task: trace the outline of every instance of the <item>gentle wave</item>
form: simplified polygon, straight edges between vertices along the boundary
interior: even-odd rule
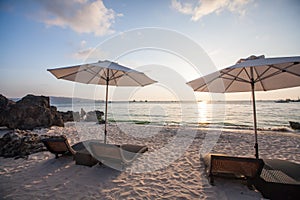
[[[140,120],[116,120],[110,119],[107,121],[114,123],[129,123],[139,125],[146,125],[165,126],[185,126],[197,128],[207,128],[222,129],[226,129],[230,130],[234,129],[239,130],[253,130],[253,126],[241,125],[237,124],[225,123],[186,123],[186,124],[178,122],[172,121],[162,123]],[[300,132],[300,130],[294,130],[289,127],[274,127],[272,128],[259,128],[256,130],[263,131],[282,132],[291,132],[295,133]]]

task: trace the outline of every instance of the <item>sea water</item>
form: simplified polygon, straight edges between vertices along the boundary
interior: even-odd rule
[[[234,129],[253,129],[253,106],[251,101],[221,101],[219,102],[108,102],[108,121],[115,122],[124,122],[140,124],[192,126],[201,127],[210,127]],[[256,104],[257,122],[257,126],[259,130],[288,131],[293,131],[289,125],[289,121],[293,121],[300,122],[300,102],[280,103],[276,103],[273,101],[257,101]],[[56,106],[59,111],[67,111],[71,110],[80,112],[81,108],[88,112],[88,111],[99,110],[105,112],[105,102],[72,102],[67,103],[53,103],[52,105]]]

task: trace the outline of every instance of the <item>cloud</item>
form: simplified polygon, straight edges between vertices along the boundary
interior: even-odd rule
[[[99,36],[109,34],[114,32],[111,27],[114,22],[116,17],[122,16],[122,14],[117,14],[111,9],[106,8],[102,0],[91,1],[87,0],[39,0],[37,1],[42,7],[41,16],[40,20],[48,26],[57,26],[65,28],[69,28],[79,33],[94,33],[94,35]]]
[[[178,11],[184,14],[191,14],[193,13],[193,9],[192,4],[187,3],[183,4],[182,4],[176,0],[172,0],[172,7],[176,9]]]
[[[81,48],[82,47],[85,47],[87,43],[85,40],[82,40],[80,43]]]
[[[73,55],[72,53],[72,57],[79,60],[92,61],[96,61],[100,59],[101,60],[105,59],[108,57],[108,53],[102,50],[98,47],[98,48],[87,47],[87,42],[84,40],[83,39],[80,43],[79,48]]]
[[[86,48],[88,49],[84,49],[77,51],[79,52],[74,53],[73,56],[75,59],[81,59],[79,60],[83,59],[87,59],[88,57],[94,50],[93,48]]]
[[[242,15],[245,13],[245,5],[249,3],[252,0],[198,0],[197,4],[195,5],[194,5],[190,3],[181,3],[180,1],[176,0],[172,0],[172,5],[171,3],[172,8],[173,8],[179,12],[188,15],[192,15],[191,19],[194,21],[198,21],[200,19],[205,16],[213,13],[217,13],[217,14],[226,9],[232,12],[236,12]]]

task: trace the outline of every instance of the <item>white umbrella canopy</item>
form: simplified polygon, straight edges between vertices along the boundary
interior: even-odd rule
[[[105,60],[106,61],[100,61],[96,63],[85,64],[73,66],[59,68],[53,69],[48,69],[48,71],[52,73],[56,78],[61,79],[82,83],[89,84],[102,85],[106,85],[106,94],[105,117],[105,128],[104,133],[105,131],[104,143],[106,143],[107,127],[107,113],[108,91],[108,85],[115,86],[145,86],[156,82],[141,72],[128,68],[117,63]]]
[[[255,154],[256,158],[259,158],[258,152],[257,135],[256,113],[255,100],[255,95],[254,91],[264,91],[287,88],[300,86],[300,56],[292,57],[265,58],[264,56],[251,56],[245,59],[241,59],[234,65],[218,71],[196,79],[187,83],[190,86],[196,91],[205,92],[221,93],[242,92],[252,92],[253,112],[254,121],[255,143]]]
[[[88,84],[104,85],[108,85],[115,86],[145,86],[154,83],[154,81],[143,73],[123,66],[117,63],[105,60],[106,61],[100,61],[95,63],[85,64],[68,67],[59,68],[55,69],[48,69],[56,78],[61,79]]]

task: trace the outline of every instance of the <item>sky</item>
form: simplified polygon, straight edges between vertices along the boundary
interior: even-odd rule
[[[252,55],[272,57],[300,56],[300,3],[296,0],[186,0],[130,0],[126,1],[108,0],[0,0],[0,36],[1,40],[0,55],[0,94],[10,98],[22,97],[27,94],[104,99],[105,87],[101,86],[79,84],[68,81],[56,79],[47,69],[69,66],[101,60],[110,60],[126,66],[143,72],[159,82],[149,86],[135,88],[109,87],[109,100],[186,100],[190,99],[203,100],[223,99],[230,100],[249,100],[251,93],[225,94],[195,93],[185,83],[199,77],[234,64],[241,58],[246,58]],[[296,99],[300,96],[300,87],[286,89],[264,92],[256,92],[256,99],[261,100],[272,100],[289,98]]]

